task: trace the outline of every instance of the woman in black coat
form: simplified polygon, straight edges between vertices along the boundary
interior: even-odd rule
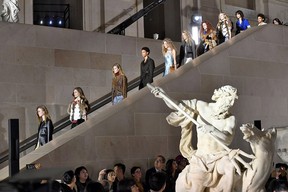
[[[140,65],[140,79],[139,90],[143,88],[148,84],[146,83],[152,83],[153,81],[153,75],[155,67],[154,60],[149,57],[150,51],[151,50],[147,47],[143,47],[141,50],[142,57],[144,58]]]
[[[35,149],[36,149],[41,146],[42,146],[52,140],[53,131],[54,127],[51,118],[47,109],[46,106],[42,105],[36,108],[37,116],[39,121],[38,134],[37,143]]]

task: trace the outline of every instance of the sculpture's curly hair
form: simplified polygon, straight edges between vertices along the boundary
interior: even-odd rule
[[[217,89],[216,88],[212,97],[212,100],[216,101],[219,99],[217,98],[226,97],[232,97],[234,99],[238,99],[237,90],[237,89],[229,85],[225,85],[227,86],[222,86],[221,88]]]

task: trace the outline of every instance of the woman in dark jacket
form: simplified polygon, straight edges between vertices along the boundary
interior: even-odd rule
[[[169,159],[166,164],[166,171],[167,175],[166,182],[166,187],[164,191],[165,192],[175,192],[175,189],[176,181],[178,177],[179,173],[177,169],[177,163],[175,159]]]
[[[155,67],[154,60],[149,57],[150,51],[151,50],[147,47],[143,47],[141,50],[142,57],[144,58],[140,65],[140,77],[139,90],[143,88],[148,84],[146,83],[153,83],[153,75]]]
[[[46,106],[42,105],[36,108],[37,115],[39,122],[38,133],[38,137],[37,141],[38,141],[35,148],[36,149],[41,146],[42,146],[52,140],[53,131],[54,127],[51,118],[47,109]]]
[[[196,58],[196,47],[195,43],[190,34],[187,30],[184,30],[182,33],[182,44],[180,48],[180,54],[178,64],[179,64],[178,68],[179,67],[182,65],[182,61],[184,61],[184,64],[186,64]]]

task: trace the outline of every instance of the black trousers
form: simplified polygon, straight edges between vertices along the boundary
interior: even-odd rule
[[[71,125],[71,129],[72,129],[85,121],[84,119],[78,119],[76,123],[72,123]]]

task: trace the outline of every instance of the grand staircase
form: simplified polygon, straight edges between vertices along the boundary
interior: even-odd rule
[[[239,90],[239,98],[232,111],[235,115],[237,120],[237,127],[244,123],[261,120],[264,128],[286,125],[288,113],[287,84],[288,59],[287,51],[288,40],[286,36],[288,28],[284,26],[267,25],[259,27],[254,27],[199,57],[192,62],[180,68],[173,73],[165,77],[158,77],[153,84],[161,87],[172,97],[179,100],[196,98],[209,101],[214,89],[226,84],[234,86]],[[128,170],[135,165],[141,166],[144,170],[153,165],[151,163],[156,154],[161,154],[168,158],[173,158],[179,154],[178,146],[180,135],[180,129],[168,125],[165,119],[170,111],[161,100],[154,97],[146,87],[139,91],[135,90],[121,103],[115,106],[109,106],[89,119],[88,121],[74,129],[70,130],[52,140],[53,141],[21,158],[20,163],[21,170],[27,164],[35,162],[41,163],[43,168],[67,167],[67,169],[73,169],[81,164],[88,167],[91,177],[96,180],[98,171],[104,168],[112,167],[114,163],[121,162],[127,165]],[[38,42],[39,39],[30,39],[36,46],[48,46],[55,50],[64,45],[68,51],[71,46],[62,43],[69,35],[71,39],[77,39],[78,43],[83,41],[88,44],[81,43],[82,48],[89,52],[120,55],[122,63],[127,69],[133,69],[127,74],[136,79],[138,73],[132,70],[139,67],[140,58],[137,51],[144,45],[152,48],[151,55],[159,65],[161,58],[160,41],[124,37],[105,34],[94,34],[94,43],[99,43],[106,47],[106,52],[95,47],[91,50],[92,43],[88,41],[92,39],[90,33],[64,30],[60,33],[59,44],[55,48],[46,40],[47,45],[43,42]],[[31,32],[37,33],[37,37],[48,31],[40,29],[30,29],[25,25],[15,26],[1,25],[0,33],[11,27],[11,32],[23,28]],[[241,132],[237,131],[231,147],[249,151],[248,144],[236,142],[242,139]],[[4,167],[0,172],[0,181],[8,177],[8,168]],[[123,53],[121,47],[128,48],[128,52]],[[19,46],[15,40],[15,47]],[[107,53],[107,47],[111,51]],[[195,137],[192,142],[195,144]],[[109,45],[113,41],[113,46]]]

